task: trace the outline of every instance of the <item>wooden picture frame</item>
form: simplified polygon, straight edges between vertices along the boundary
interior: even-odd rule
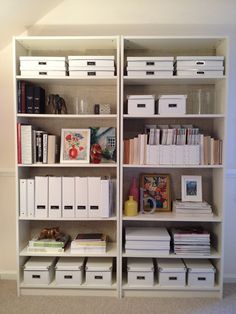
[[[143,190],[143,211],[146,212],[153,212],[152,204],[153,204],[157,205],[155,207],[157,212],[167,212],[171,211],[171,207],[170,186],[170,175],[168,174],[142,174],[140,180],[140,185]]]
[[[61,132],[61,140],[60,159],[60,163],[89,163],[90,159],[90,129],[62,129]]]
[[[181,176],[181,187],[182,201],[201,202],[202,202],[202,177],[200,176]]]

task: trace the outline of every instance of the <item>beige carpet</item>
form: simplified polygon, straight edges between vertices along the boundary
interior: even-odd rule
[[[202,313],[203,314],[217,313],[222,314],[229,314],[236,313],[236,284],[226,284],[224,291],[224,300],[201,298],[177,298],[172,299],[164,298],[127,298],[123,299],[96,297],[69,297],[25,296],[18,298],[16,295],[16,285],[15,281],[0,281],[0,314],[39,314],[75,314],[120,314],[124,313],[131,314],[161,314],[165,313],[178,314],[187,314],[191,313],[196,314]]]

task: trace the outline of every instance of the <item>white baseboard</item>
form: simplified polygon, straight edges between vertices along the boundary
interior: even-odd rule
[[[236,274],[225,274],[223,279],[224,283],[236,283]]]
[[[15,271],[9,271],[1,272],[0,270],[0,280],[17,280],[17,272]]]

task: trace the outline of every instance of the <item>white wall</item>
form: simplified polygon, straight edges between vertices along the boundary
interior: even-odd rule
[[[29,28],[28,33],[32,35],[100,35],[120,34],[155,35],[227,35],[230,39],[230,68],[236,70],[236,28],[235,24],[236,5],[235,1],[205,0],[192,1],[188,0],[173,1],[169,0],[162,1],[158,0],[140,0],[120,1],[106,0],[94,1],[66,0]],[[230,115],[228,121],[228,130],[229,134],[227,167],[229,175],[226,181],[227,185],[225,228],[225,278],[236,277],[236,249],[232,250],[231,239],[235,229],[236,213],[235,204],[236,176],[234,169],[236,169],[236,146],[234,142],[234,122],[236,118],[236,107],[234,101],[236,97],[236,72],[231,70],[229,84],[229,107]],[[0,52],[0,104],[0,125],[1,129],[0,136],[0,145],[1,149],[0,160],[0,168],[14,168],[13,122],[12,69],[11,44]],[[4,248],[4,258],[0,257],[0,274],[15,271],[15,224],[14,191],[13,179],[9,178],[5,185],[5,177],[0,179],[0,188],[1,194],[10,196],[1,199],[0,208],[1,213],[0,226],[0,239],[8,239],[8,244]],[[212,9],[214,5],[214,14],[210,14]],[[233,25],[222,25],[224,23]]]

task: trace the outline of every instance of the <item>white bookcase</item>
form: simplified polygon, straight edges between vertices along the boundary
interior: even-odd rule
[[[225,159],[223,153],[223,165],[171,166],[123,164],[123,146],[122,144],[120,161],[120,235],[123,240],[123,244],[120,248],[120,254],[122,259],[120,275],[122,296],[195,296],[222,297],[223,273],[223,231],[224,209],[224,167]],[[135,137],[139,133],[143,133],[145,124],[191,124],[200,128],[203,133],[224,140],[225,138],[227,107],[227,75],[228,69],[227,38],[209,37],[167,37],[145,36],[123,36],[121,42],[121,140]],[[132,287],[127,284],[126,261],[128,257],[141,258],[145,257],[160,258],[166,257],[174,259],[185,258],[192,258],[192,256],[178,256],[171,254],[156,256],[144,254],[127,254],[124,249],[125,227],[130,226],[156,226],[169,227],[190,226],[202,226],[211,232],[212,240],[211,255],[203,257],[211,260],[216,268],[216,277],[215,286],[211,289],[185,287],[181,288],[159,287],[157,278],[154,287],[147,288],[139,287]],[[171,200],[181,199],[181,175],[202,175],[203,191],[203,199],[213,205],[214,213],[213,217],[208,218],[200,216],[188,217],[181,217],[172,212],[164,213],[147,214],[129,217],[123,215],[124,203],[128,196],[128,192],[132,177],[135,176],[139,183],[139,176],[144,173],[170,174],[171,182]],[[225,75],[221,77],[182,77],[176,76],[168,77],[131,77],[126,75],[127,57],[148,56],[202,56],[213,55],[225,57]],[[187,114],[173,117],[163,116],[133,116],[127,114],[127,95],[136,95],[188,94],[187,109]],[[215,100],[207,114],[199,114],[194,111],[194,104],[190,97],[199,88],[209,88],[215,96]],[[225,152],[225,140],[223,146]],[[196,259],[201,257],[195,255]]]
[[[34,218],[19,218],[19,196],[17,192],[17,202],[16,200],[17,234],[18,295],[26,294],[97,295],[118,296],[119,278],[116,271],[120,269],[119,248],[119,191],[119,114],[119,81],[120,59],[119,36],[84,37],[74,36],[60,37],[18,37],[14,38],[14,71],[15,115],[15,122],[34,125],[59,137],[62,128],[116,127],[117,137],[117,162],[113,164],[48,164],[16,165],[17,178],[16,183],[16,191],[19,191],[19,178],[33,178],[38,175],[75,176],[111,176],[117,179],[115,216],[108,218],[60,218],[56,219],[44,218],[40,219]],[[64,257],[76,256],[89,256],[112,257],[114,261],[113,283],[111,287],[96,286],[92,288],[83,284],[77,287],[69,286],[65,288],[56,286],[54,281],[46,287],[24,285],[23,279],[23,265],[30,256],[46,256]],[[115,56],[116,71],[114,77],[103,77],[75,78],[70,76],[53,78],[49,77],[24,77],[20,76],[19,56],[66,56],[70,55],[111,55]],[[43,228],[59,226],[60,230],[71,235],[72,239],[80,232],[101,232],[107,234],[110,241],[105,254],[72,255],[69,249],[62,253],[58,254],[28,253],[26,247],[29,240]],[[67,104],[68,114],[64,115],[46,114],[17,114],[17,80],[22,80],[36,84],[44,88],[47,96],[49,93],[58,94],[64,98]],[[81,115],[76,115],[74,106],[77,98],[86,99],[90,107],[91,114]],[[93,115],[93,106],[97,103],[109,103],[111,107],[111,115]]]

